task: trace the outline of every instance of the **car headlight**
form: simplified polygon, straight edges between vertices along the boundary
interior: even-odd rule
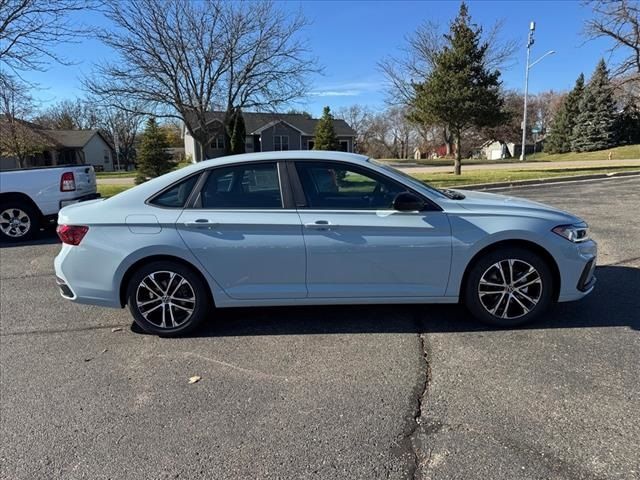
[[[561,225],[554,228],[551,230],[555,233],[574,243],[578,243],[583,242],[589,240],[588,227],[586,223],[578,223],[580,224],[568,225]]]

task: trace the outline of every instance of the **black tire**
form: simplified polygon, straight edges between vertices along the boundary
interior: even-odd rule
[[[146,332],[166,337],[173,337],[183,335],[196,329],[208,314],[211,304],[209,287],[193,269],[178,262],[167,260],[148,263],[140,268],[131,276],[127,288],[127,304],[136,324]],[[181,322],[180,320],[185,311],[192,308],[192,313]],[[193,305],[186,300],[192,292],[194,299]],[[187,282],[178,287],[179,277]],[[169,296],[175,288],[175,299]],[[156,285],[149,278],[153,273]],[[146,279],[145,285],[141,283]],[[164,292],[163,296],[158,294]]]
[[[518,326],[534,321],[553,303],[554,281],[551,269],[543,257],[532,251],[518,247],[507,247],[491,251],[477,260],[471,267],[466,277],[463,299],[465,305],[472,315],[484,323],[506,327]],[[507,277],[511,275],[515,278],[500,280],[500,267]],[[505,283],[504,287],[493,286],[494,281],[496,284]],[[526,271],[531,272],[528,276],[523,276]],[[541,282],[535,282],[536,274]],[[526,299],[537,300],[536,304]],[[509,260],[514,260],[510,268]],[[536,270],[532,273],[530,267]],[[482,287],[480,281],[484,278]],[[510,274],[510,269],[515,273]],[[492,312],[494,306],[496,311]]]
[[[30,240],[40,229],[40,215],[36,208],[28,203],[17,199],[15,200],[7,200],[0,203],[0,241],[5,242],[18,242]],[[12,227],[10,221],[17,217],[23,224],[17,227]],[[27,225],[25,218],[28,222],[28,226],[23,232],[23,228]]]

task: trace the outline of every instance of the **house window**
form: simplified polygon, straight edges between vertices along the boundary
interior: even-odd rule
[[[285,135],[275,135],[274,138],[274,151],[288,151],[289,149],[289,136]]]
[[[315,145],[315,141],[313,140],[308,140],[307,143],[307,149],[309,150],[313,150]]]
[[[219,135],[215,137],[214,137],[211,143],[211,148],[214,149],[219,150],[224,149],[224,135]]]
[[[348,140],[340,140],[339,143],[340,151],[347,152],[349,151],[349,144]]]

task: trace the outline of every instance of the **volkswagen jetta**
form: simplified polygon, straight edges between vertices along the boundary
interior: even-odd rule
[[[206,161],[167,174],[108,199],[67,206],[60,211],[58,232],[63,244],[55,263],[58,284],[63,297],[77,302],[121,308],[127,304],[137,324],[146,331],[163,335],[180,335],[198,326],[215,308],[251,306],[399,303],[462,303],[481,321],[511,327],[537,318],[553,303],[580,299],[592,290],[595,282],[596,244],[589,237],[586,223],[570,214],[535,202],[493,194],[433,188],[401,172],[359,155],[334,152],[291,151],[247,154]]]

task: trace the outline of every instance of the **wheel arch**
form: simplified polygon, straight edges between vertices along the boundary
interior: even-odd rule
[[[42,212],[38,206],[29,195],[21,192],[4,192],[0,194],[0,203],[8,202],[14,200],[18,200],[19,202],[23,202],[33,208],[40,217],[44,217],[43,216]]]
[[[464,298],[468,274],[477,261],[483,256],[490,252],[507,247],[518,247],[530,250],[541,256],[550,267],[553,277],[553,301],[557,301],[559,297],[559,293],[561,288],[561,277],[559,268],[556,261],[549,251],[537,243],[528,240],[516,239],[506,239],[487,245],[475,254],[468,263],[465,269],[460,286],[460,299]]]
[[[157,261],[170,261],[178,263],[193,271],[197,275],[199,276],[203,283],[207,286],[207,290],[211,303],[215,308],[215,302],[210,283],[200,270],[192,263],[182,258],[176,256],[164,254],[159,254],[141,258],[128,267],[123,276],[119,288],[119,299],[121,307],[124,308],[127,302],[126,295],[128,286],[132,276],[141,267],[149,263]]]

